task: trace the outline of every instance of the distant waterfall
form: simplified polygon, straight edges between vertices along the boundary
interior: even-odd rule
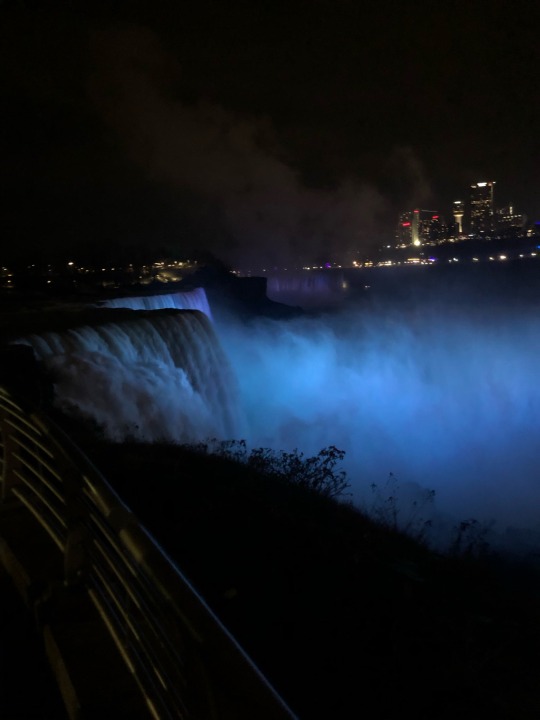
[[[306,270],[302,271],[290,271],[277,274],[268,274],[267,279],[267,297],[274,301],[304,307],[319,307],[332,306],[343,301],[348,288],[348,284],[342,271],[334,270]]]
[[[179,292],[147,296],[127,297],[109,299],[101,301],[97,304],[99,307],[114,308],[128,308],[134,310],[157,310],[161,309],[172,308],[180,310],[187,309],[199,310],[211,318],[211,311],[204,288],[197,288],[190,291]]]
[[[66,412],[92,419],[100,425],[108,438],[119,442],[130,437],[145,441],[199,442],[211,438],[225,439],[235,437],[238,428],[236,380],[209,319],[203,312],[195,310],[163,311],[94,326],[82,326],[62,332],[47,332],[18,339],[17,343],[31,346],[53,378],[56,404]]]

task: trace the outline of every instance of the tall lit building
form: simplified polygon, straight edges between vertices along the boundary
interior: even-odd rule
[[[439,216],[438,211],[418,209],[402,213],[399,217],[398,225],[396,234],[397,246],[402,247],[408,246],[419,247],[425,244],[433,244],[441,241],[444,236],[446,229],[443,219]]]
[[[400,214],[396,231],[396,247],[403,247],[412,245],[412,212],[408,211]]]
[[[474,235],[485,235],[489,236],[494,230],[494,217],[493,202],[495,182],[479,182],[471,186],[471,230]]]
[[[463,201],[458,200],[453,202],[453,214],[455,225],[455,230],[458,235],[463,235],[463,227],[464,205]]]
[[[497,228],[500,233],[504,235],[509,235],[516,234],[523,230],[527,220],[527,216],[523,214],[514,212],[514,208],[512,203],[507,207],[497,210],[495,217],[496,217]]]

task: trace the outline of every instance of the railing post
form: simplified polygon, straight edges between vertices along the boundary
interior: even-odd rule
[[[5,503],[12,488],[20,482],[15,474],[14,470],[20,465],[20,461],[16,458],[16,442],[12,436],[13,430],[5,421],[5,417],[0,416],[0,432],[2,436],[3,454],[1,486],[1,493],[0,500]]]
[[[88,531],[83,520],[83,513],[80,509],[82,505],[79,499],[75,498],[72,500],[65,500],[68,507],[67,528],[67,534],[64,555],[64,585],[71,586],[81,583],[85,578],[88,565],[88,558],[87,543],[89,539],[88,535]]]
[[[55,443],[55,454],[62,479],[62,486],[65,506],[66,539],[64,551],[64,586],[73,586],[84,582],[89,562],[87,544],[90,540],[87,521],[88,512],[82,496],[83,488],[79,472]]]

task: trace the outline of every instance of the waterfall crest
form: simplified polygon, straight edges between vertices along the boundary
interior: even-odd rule
[[[208,316],[199,310],[157,310],[153,312],[93,326],[86,325],[61,332],[46,332],[20,338],[15,343],[30,345],[36,356],[53,379],[56,405],[66,412],[94,420],[111,440],[122,441],[131,437],[142,441],[199,442],[211,438],[225,439],[235,437],[239,427],[236,386],[236,379]]]
[[[190,291],[182,291],[166,294],[144,296],[113,298],[100,301],[97,305],[98,307],[113,308],[126,308],[134,310],[155,310],[171,308],[179,310],[191,309],[201,311],[210,318],[212,317],[208,300],[204,288],[196,288]]]

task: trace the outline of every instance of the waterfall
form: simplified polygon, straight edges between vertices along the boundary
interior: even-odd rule
[[[61,332],[46,332],[20,338],[14,343],[30,345],[54,382],[55,402],[63,411],[94,420],[111,440],[122,441],[130,437],[145,441],[200,442],[212,438],[224,439],[235,437],[239,426],[235,377],[208,316],[199,310],[157,310],[150,313],[93,326],[86,325]]]
[[[277,274],[268,274],[267,279],[267,297],[274,301],[292,305],[297,305],[307,308],[317,307],[321,308],[333,306],[344,301],[348,285],[343,272],[332,270],[305,270],[303,271],[290,271]]]
[[[170,308],[181,310],[188,309],[199,310],[211,318],[211,313],[210,308],[204,288],[196,288],[190,291],[187,291],[147,296],[125,297],[103,300],[96,304],[99,307],[112,308],[126,308],[134,310],[154,310]]]

